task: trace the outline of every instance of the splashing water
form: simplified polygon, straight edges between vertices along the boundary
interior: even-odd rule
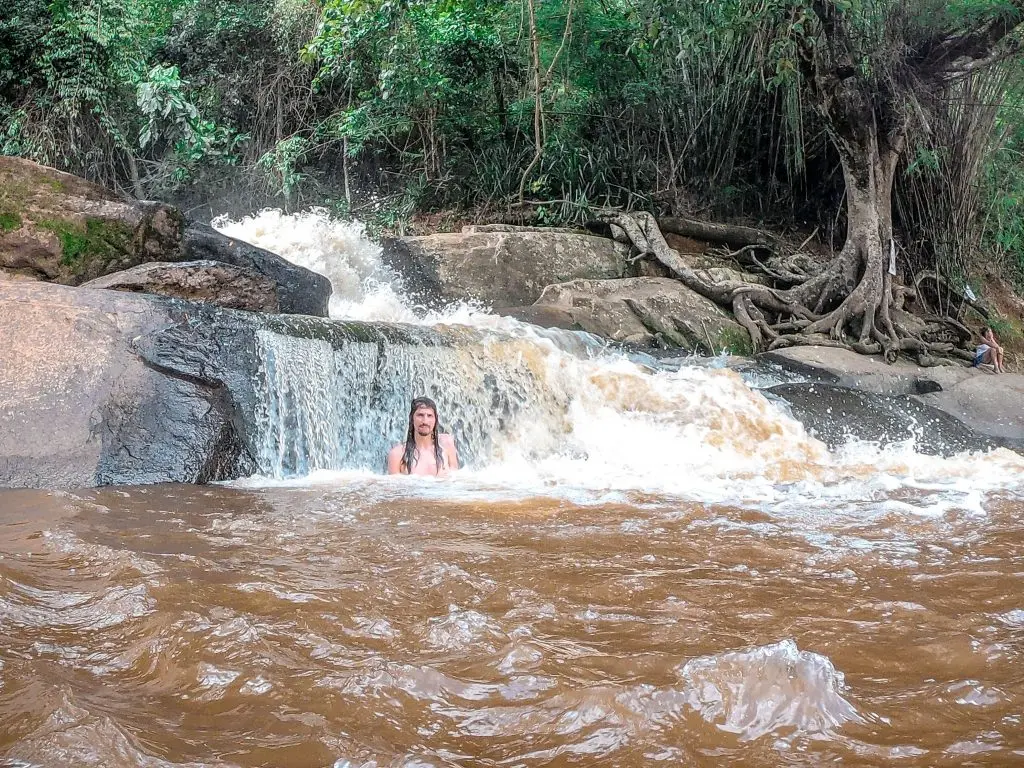
[[[829,659],[818,654],[799,650],[791,639],[768,646],[691,659],[680,668],[679,675],[687,693],[687,703],[709,721],[745,740],[755,739],[770,733],[788,728],[795,728],[800,732],[813,734],[834,729],[849,721],[862,721],[862,717],[842,695],[845,684],[843,673],[837,671]]]
[[[332,276],[338,317],[402,320],[420,328],[373,327],[392,342],[367,343],[364,325],[341,345],[261,331],[256,340],[263,364],[260,465],[266,475],[231,485],[103,488],[71,493],[0,491],[0,765],[170,768],[550,766],[887,766],[1020,765],[1024,759],[1021,499],[1024,459],[1006,451],[938,458],[915,452],[913,438],[886,447],[853,441],[833,453],[720,360],[671,370],[617,353],[585,336],[536,328],[463,307],[432,315],[409,305],[360,228],[316,213],[290,216],[269,212],[223,228]],[[409,395],[437,393],[443,422],[455,433],[468,467],[446,482],[379,474],[384,449],[402,434]]]
[[[248,242],[282,256],[297,265],[326,276],[334,289],[328,310],[333,319],[424,324],[431,325],[440,322],[467,322],[482,310],[470,302],[457,304],[440,313],[427,310],[410,303],[401,293],[401,283],[397,275],[380,261],[381,248],[366,236],[365,225],[357,221],[334,220],[323,208],[295,214],[269,209],[237,221],[222,216],[214,220],[212,225],[225,235]]]
[[[730,369],[686,364],[677,371],[660,371],[630,360],[584,334],[541,329],[461,303],[433,313],[411,305],[402,297],[400,280],[380,261],[381,248],[369,240],[361,223],[333,221],[323,210],[291,215],[266,211],[238,222],[218,221],[217,228],[329,276],[335,289],[331,317],[436,326],[457,342],[452,346],[430,348],[352,343],[337,351],[325,343],[262,333],[259,341],[268,372],[262,473],[279,479],[314,474],[317,481],[330,482],[334,471],[380,471],[382,453],[403,435],[406,402],[414,393],[431,392],[458,441],[467,470],[460,477],[460,490],[471,494],[470,485],[494,492],[495,485],[528,493],[585,491],[584,497],[607,498],[606,493],[661,492],[709,502],[734,502],[797,509],[855,509],[901,487],[911,491],[885,504],[919,514],[938,514],[951,506],[978,509],[984,491],[1022,486],[1024,459],[1008,451],[940,458],[917,453],[913,437],[885,447],[853,440],[834,454]]]

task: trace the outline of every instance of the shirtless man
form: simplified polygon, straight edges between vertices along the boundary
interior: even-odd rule
[[[449,471],[459,469],[459,462],[454,439],[451,435],[438,432],[438,418],[436,405],[429,397],[417,397],[411,403],[406,441],[395,445],[387,454],[387,474],[405,474],[435,476],[446,476]]]

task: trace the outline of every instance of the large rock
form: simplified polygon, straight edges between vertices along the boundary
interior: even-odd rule
[[[77,177],[18,158],[0,156],[0,270],[26,277],[74,285],[148,261],[168,260],[167,255],[179,252],[185,219],[174,207],[158,203],[128,202],[102,187]]]
[[[626,248],[607,238],[572,233],[518,229],[514,231],[481,231],[386,239],[383,245],[383,260],[401,275],[407,291],[423,304],[435,306],[466,300],[478,301],[492,308],[530,305],[538,299],[546,286],[575,279],[596,279],[619,278],[632,273]]]
[[[481,352],[482,335],[463,326],[443,332],[419,326],[334,321],[306,316],[244,312],[154,295],[69,287],[37,282],[0,282],[0,335],[6,343],[0,371],[0,486],[75,487],[109,484],[217,481],[260,472],[284,476],[325,468],[378,468],[389,446],[405,435],[409,399],[425,393],[437,399],[447,427],[458,433],[460,453],[467,462],[492,455],[508,432],[564,413],[565,399],[523,365]]]
[[[235,476],[254,467],[235,426],[235,416],[222,373],[211,366],[200,372],[145,350],[153,335],[182,322],[186,307],[204,309],[202,304],[175,304],[169,299],[34,283],[0,282],[0,331],[7,347],[0,366],[0,486],[71,487],[113,483],[204,482]],[[201,347],[184,347],[177,355],[201,355]]]
[[[890,365],[879,358],[861,355],[845,349],[826,347],[796,347],[763,354],[759,357],[801,374],[814,381],[883,398],[897,404],[911,401],[939,412],[957,421],[977,439],[979,448],[990,443],[1019,450],[1024,450],[1024,376],[1016,374],[993,374],[961,365],[924,368],[902,360]],[[803,396],[801,407],[808,413],[814,399]],[[818,407],[824,412],[830,407],[828,399],[822,398]],[[949,440],[950,445],[957,446],[958,440]],[[896,433],[905,435],[905,430]]]
[[[179,210],[161,203],[124,200],[99,185],[22,159],[0,156],[0,277],[27,279],[78,285],[150,262],[217,261],[256,272],[275,283],[281,312],[326,316],[331,289],[327,278],[299,267],[272,253],[225,236],[204,225],[186,223]]]
[[[612,340],[648,346],[680,347],[715,355],[724,349],[743,354],[749,352],[749,337],[744,329],[714,303],[671,278],[639,277],[614,280],[579,280],[548,286],[531,309],[533,313],[528,319],[541,319],[552,310],[557,310],[572,321],[572,326]]]
[[[917,451],[928,454],[948,455],[967,450],[986,450],[1000,445],[1001,441],[976,433],[960,419],[909,395],[882,395],[819,382],[782,384],[770,388],[766,392],[787,402],[791,414],[807,428],[808,432],[834,449],[846,443],[852,438],[884,444],[912,440]]]
[[[190,222],[185,230],[180,252],[180,260],[204,260],[220,262],[253,271],[273,281],[277,287],[277,292],[281,313],[326,317],[332,289],[329,279],[317,273],[294,264],[275,254],[246,242],[228,237],[205,225]]]
[[[955,365],[924,368],[902,359],[890,364],[877,356],[862,355],[844,348],[819,346],[798,346],[760,354],[759,358],[777,363],[787,369],[797,371],[813,379],[849,388],[881,395],[899,395],[922,394],[951,387],[979,374],[979,370],[960,365]]]
[[[81,287],[156,294],[187,300],[207,302],[227,308],[263,312],[279,312],[279,303],[276,284],[253,270],[213,261],[193,261],[176,263],[152,262],[90,281]]]
[[[0,336],[6,344],[0,368],[0,486],[49,488],[168,482],[202,483],[250,475],[258,469],[266,416],[266,364],[260,353],[259,334],[265,331],[286,334],[344,334],[346,325],[312,317],[235,311],[209,304],[138,293],[70,287],[33,281],[0,281]],[[374,350],[382,341],[362,326],[348,333],[366,337]]]

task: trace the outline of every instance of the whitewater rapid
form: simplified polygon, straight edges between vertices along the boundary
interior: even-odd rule
[[[982,513],[985,495],[998,489],[1018,493],[1024,486],[1024,458],[1007,450],[938,457],[918,452],[914,435],[886,445],[854,440],[832,452],[734,370],[728,357],[680,360],[675,367],[616,350],[587,335],[540,328],[491,313],[468,302],[432,312],[406,301],[400,278],[381,261],[381,248],[368,237],[362,223],[336,221],[321,210],[289,215],[266,211],[239,221],[219,220],[214,225],[226,234],[272,250],[293,262],[328,276],[334,288],[330,311],[333,319],[415,324],[451,331],[467,327],[484,339],[477,350],[436,362],[448,378],[418,374],[431,396],[443,403],[442,418],[460,423],[456,437],[479,454],[441,493],[465,497],[542,494],[564,496],[578,503],[602,503],[614,498],[636,502],[645,492],[710,503],[732,503],[799,512],[897,510],[920,515],[940,515],[952,508]],[[388,430],[383,420],[355,412],[345,398],[358,381],[341,381],[352,361],[330,361],[331,350],[297,349],[294,342],[270,335],[261,341],[285,378],[294,366],[293,384],[318,414],[304,418],[324,433],[308,438],[314,455],[298,472],[270,471],[246,483],[328,484],[378,476],[377,455],[340,457],[337,435],[348,429]],[[472,408],[467,400],[445,400],[453,382],[469,387],[487,377],[506,378],[520,387],[507,397],[533,403],[533,410],[505,420],[496,440],[494,417],[486,403]],[[411,481],[404,478],[383,481],[391,484]]]

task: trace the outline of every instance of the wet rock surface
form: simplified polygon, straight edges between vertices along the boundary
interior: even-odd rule
[[[331,282],[324,276],[294,264],[275,254],[246,242],[228,237],[208,226],[196,223],[189,223],[184,232],[180,253],[182,260],[216,261],[254,272],[272,281],[276,287],[281,313],[327,317],[331,292]]]
[[[240,397],[251,401],[253,368],[251,330],[237,320],[249,315],[240,312],[214,318],[215,308],[159,297],[31,283],[0,283],[0,299],[7,310],[0,317],[0,332],[9,344],[7,353],[0,358],[0,379],[6,383],[0,395],[0,486],[49,488],[176,481],[195,483],[224,479],[251,472],[255,466],[245,446],[245,430],[238,420]]]
[[[201,301],[232,309],[265,312],[279,312],[278,290],[274,282],[253,270],[213,261],[193,261],[177,263],[152,262],[90,281],[81,287],[153,294],[193,301]]]
[[[266,362],[260,355],[258,336],[261,331],[322,343],[326,352],[352,343],[366,349],[436,346],[449,343],[430,329],[382,324],[331,322],[317,317],[247,312],[149,294],[61,286],[39,282],[0,281],[0,336],[8,345],[0,362],[0,487],[66,488],[170,482],[203,483],[251,475],[257,471],[262,435],[259,415],[266,401]]]
[[[885,444],[914,440],[916,451],[933,455],[950,455],[967,450],[985,450],[997,447],[999,442],[972,430],[954,416],[906,395],[880,395],[825,383],[791,383],[771,387],[767,392],[785,402],[791,415],[803,424],[808,432],[834,449],[854,439]]]
[[[885,423],[891,424],[894,431],[887,441],[898,440],[915,424],[920,426],[931,451],[942,453],[958,450],[1001,446],[1024,452],[1024,376],[1017,374],[993,374],[960,365],[924,368],[905,361],[889,365],[880,359],[837,348],[821,347],[797,347],[758,355],[759,359],[804,376],[815,385],[793,385],[783,393],[778,387],[770,389],[794,404],[794,415],[828,436],[844,428],[871,439],[882,439]]]

